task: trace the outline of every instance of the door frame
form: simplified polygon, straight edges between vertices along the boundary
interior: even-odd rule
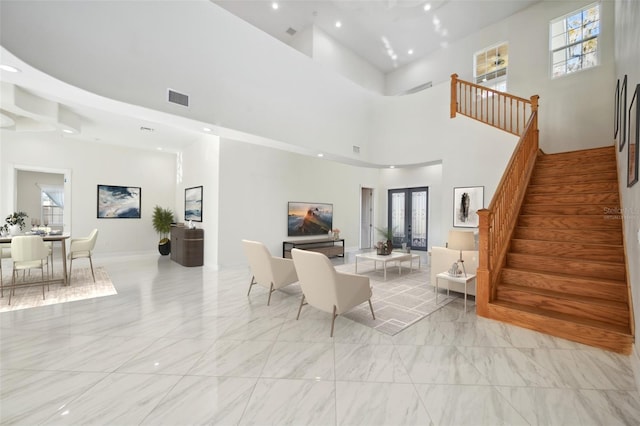
[[[405,237],[407,240],[407,246],[414,250],[423,251],[428,251],[429,212],[429,186],[418,186],[420,187],[401,188],[389,189],[388,192],[387,223],[388,229],[392,229],[392,193],[405,193],[405,230],[410,229],[411,227],[411,194],[414,192],[426,192],[426,204],[425,208],[426,212],[425,235],[425,247],[413,247],[412,242],[412,230],[410,230],[408,234],[405,231]],[[393,241],[393,247],[396,248],[401,247],[402,242]]]

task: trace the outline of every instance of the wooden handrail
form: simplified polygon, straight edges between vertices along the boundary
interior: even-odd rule
[[[479,210],[479,260],[476,281],[476,311],[479,316],[488,316],[488,304],[495,298],[496,288],[506,256],[507,251],[539,150],[538,138],[539,134],[537,118],[539,97],[535,95],[528,100],[460,80],[453,73],[451,87],[451,118],[459,113],[514,134],[520,135],[520,139],[514,151],[488,208]],[[470,98],[474,93],[477,97],[477,89],[497,97],[498,107],[486,97],[476,100],[476,106],[472,105]],[[526,121],[523,112],[529,113],[529,117]],[[501,112],[500,103],[504,104]],[[461,107],[462,102],[468,106]]]
[[[538,107],[537,102],[538,96],[533,96],[530,100],[458,79],[458,74],[451,74],[451,96],[450,115],[452,119],[458,113],[518,136],[522,135],[525,129],[525,125],[532,114]]]

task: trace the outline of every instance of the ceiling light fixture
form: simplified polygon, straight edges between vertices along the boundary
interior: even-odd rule
[[[205,126],[202,130],[206,132],[210,132],[213,130],[210,128],[206,127]]]
[[[63,132],[69,134],[73,134],[74,132],[72,130],[68,129],[62,129]]]
[[[427,11],[431,10],[431,6],[432,7],[430,3],[426,3],[424,6],[424,11],[429,12]]]
[[[273,2],[271,6],[272,6],[272,9],[277,10],[279,8],[279,4],[277,2]]]
[[[394,169],[396,167],[394,165],[390,165],[389,167],[390,169]]]
[[[322,157],[325,155],[322,153],[318,153],[317,155],[318,157]]]
[[[12,66],[3,64],[1,65],[0,66],[0,70],[6,71],[8,72],[15,73],[20,72],[20,70]]]
[[[342,24],[341,25],[341,21],[336,21],[335,25],[337,28],[341,28]]]
[[[438,16],[434,16],[432,21],[435,26],[439,26],[440,24],[440,20],[436,17]]]
[[[413,55],[414,52],[413,49],[409,49],[407,53],[410,55]]]

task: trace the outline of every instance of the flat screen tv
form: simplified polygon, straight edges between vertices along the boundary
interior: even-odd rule
[[[325,235],[332,229],[333,211],[333,205],[325,203],[288,202],[288,236],[302,236]]]

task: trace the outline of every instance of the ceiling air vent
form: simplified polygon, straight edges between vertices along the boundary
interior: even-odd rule
[[[357,154],[361,153],[360,152],[360,146],[354,145],[353,146],[353,152]]]
[[[181,105],[187,107],[189,106],[189,97],[188,95],[177,92],[171,89],[168,89],[168,100],[169,102]]]
[[[297,31],[294,29],[290,27],[286,30],[286,33],[290,35],[291,36],[295,35]]]

